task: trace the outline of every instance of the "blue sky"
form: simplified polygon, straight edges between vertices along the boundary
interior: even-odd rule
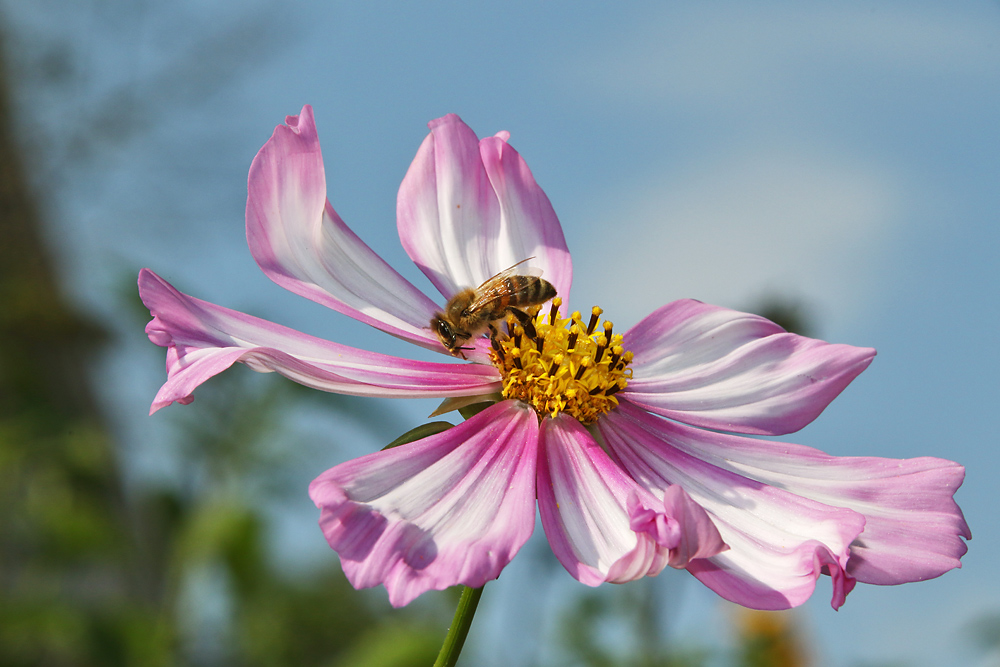
[[[601,304],[620,330],[667,301],[687,296],[735,308],[751,308],[772,295],[800,302],[822,339],[878,348],[876,361],[814,424],[788,439],[841,455],[941,456],[967,465],[967,481],[957,496],[975,535],[964,568],[931,582],[888,588],[858,586],[839,613],[829,609],[829,583],[822,584],[801,617],[825,664],[969,664],[964,625],[997,607],[1000,580],[987,558],[1000,546],[993,510],[998,500],[995,417],[998,395],[1000,147],[1000,4],[983,2],[815,3],[635,3],[612,10],[599,3],[379,3],[109,2],[80,7],[44,0],[36,4],[2,3],[16,40],[71,45],[74,73],[68,86],[29,88],[22,109],[28,141],[58,145],[62,136],[94,137],[86,169],[66,169],[59,154],[41,163],[65,277],[76,297],[112,322],[122,320],[117,295],[123,275],[147,265],[189,293],[347,343],[403,354],[407,348],[276,287],[260,273],[246,249],[242,226],[249,162],[276,125],[307,102],[315,107],[332,204],[356,232],[415,283],[430,288],[408,261],[395,236],[395,191],[432,118],[455,111],[482,136],[505,128],[553,202],[575,257],[574,307]],[[165,419],[143,417],[162,376],[135,331],[123,331],[122,352],[104,367],[108,400],[126,421],[131,465],[140,479],[159,466]],[[662,584],[682,593],[673,628],[715,642],[729,612],[695,582]],[[487,620],[511,615],[532,591],[517,579],[532,577],[516,564],[485,600]],[[425,402],[401,407],[415,422],[431,410]],[[288,533],[322,550],[319,530]],[[485,630],[474,638],[485,648],[498,641]],[[314,520],[303,489],[301,515]],[[557,590],[573,592],[561,570]],[[336,461],[317,461],[314,475]],[[31,73],[30,56],[16,65]]]

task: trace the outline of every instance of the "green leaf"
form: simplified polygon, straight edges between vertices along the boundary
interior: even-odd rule
[[[463,418],[467,420],[486,409],[495,404],[491,401],[487,401],[465,406],[459,409],[459,412]]]
[[[418,426],[400,436],[384,447],[382,451],[401,445],[416,441],[441,432],[453,427],[451,423],[443,421],[434,421]]]

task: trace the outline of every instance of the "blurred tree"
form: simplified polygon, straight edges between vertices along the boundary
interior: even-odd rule
[[[106,333],[75,311],[63,293],[43,235],[42,212],[32,192],[20,146],[15,139],[3,38],[0,32],[0,269],[0,538],[0,664],[12,667],[207,665],[425,665],[434,660],[445,622],[432,612],[418,622],[414,612],[396,613],[390,622],[380,620],[385,608],[369,609],[334,564],[298,578],[282,570],[270,555],[266,503],[285,489],[277,462],[289,456],[286,417],[296,396],[284,381],[236,372],[206,388],[177,431],[189,463],[176,486],[127,488],[111,429],[100,411],[94,387],[93,365]],[[217,619],[206,611],[216,608],[227,610]],[[203,587],[214,580],[222,583],[219,589]]]
[[[117,470],[107,431],[95,408],[88,365],[103,334],[70,307],[62,294],[40,231],[40,211],[29,187],[13,128],[7,71],[0,42],[0,239],[0,383],[0,499],[5,511],[0,517],[0,662],[7,665],[71,665],[83,654],[91,664],[120,664],[131,649],[127,634],[136,630],[149,637],[151,645],[163,642],[155,615],[147,605],[126,605],[131,580],[131,537]]]

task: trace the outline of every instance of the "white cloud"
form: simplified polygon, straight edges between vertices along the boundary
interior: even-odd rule
[[[921,90],[938,90],[939,81],[965,78],[968,89],[981,84],[984,73],[1000,72],[1000,11],[985,5],[958,12],[915,4],[864,6],[819,4],[762,6],[732,3],[675,7],[637,21],[573,54],[569,80],[575,94],[614,113],[614,118],[642,117],[645,144],[628,158],[643,163],[629,172],[647,174],[639,180],[611,182],[573,210],[560,210],[565,220],[578,220],[594,233],[612,221],[624,236],[624,259],[607,260],[607,238],[582,248],[576,240],[576,293],[628,311],[611,316],[633,323],[653,307],[674,298],[689,297],[736,307],[749,307],[770,294],[798,298],[817,316],[823,332],[850,324],[868,304],[875,303],[888,278],[879,270],[927,194],[914,172],[936,167],[912,164],[913,151],[899,152],[895,134],[880,142],[885,130],[914,119],[885,116],[917,86]],[[603,279],[608,271],[587,270],[611,261],[625,269],[616,284]],[[629,281],[630,295],[623,301],[620,287]]]
[[[607,239],[598,234],[585,234],[586,245],[575,244],[575,291],[603,305],[615,304],[610,315],[630,324],[669,300],[690,297],[722,305],[747,307],[772,294],[800,299],[820,317],[825,330],[848,323],[864,304],[876,274],[878,256],[902,216],[900,198],[891,178],[866,163],[837,161],[812,151],[750,149],[731,152],[686,169],[684,173],[659,173],[622,191],[607,191],[577,214],[588,229],[607,229],[611,220],[620,232],[612,270],[593,270],[608,265]],[[618,273],[619,278],[609,282],[605,276]]]

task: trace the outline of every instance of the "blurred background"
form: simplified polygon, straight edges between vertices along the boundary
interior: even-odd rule
[[[393,3],[106,0],[0,0],[0,665],[426,665],[432,662],[454,610],[455,592],[427,593],[405,610],[390,610],[383,589],[352,591],[321,534],[305,487],[328,466],[379,448],[426,418],[436,403],[344,398],[309,391],[238,367],[198,389],[195,403],[146,414],[163,376],[163,354],[142,333],[148,315],[136,298],[135,274],[146,265],[189,294],[347,344],[407,356],[415,350],[275,286],[257,269],[246,247],[243,222],[248,164],[279,122],[312,103],[324,150],[329,200],[353,229],[407,278],[433,292],[402,251],[395,233],[395,192],[432,118],[455,111],[482,136],[506,129],[557,209],[575,261],[574,309],[600,304],[621,331],[669,300],[686,297],[771,315],[789,327],[826,340],[878,348],[875,363],[813,424],[787,438],[837,455],[940,456],[965,464],[968,478],[957,496],[975,535],[963,567],[934,581],[887,588],[861,585],[835,613],[826,577],[804,607],[782,614],[753,614],[722,601],[684,572],[591,590],[575,582],[552,557],[540,528],[500,579],[488,585],[463,658],[465,665],[1000,665],[1000,575],[987,561],[1000,545],[995,527],[1000,308],[1000,6],[997,2],[685,3]]]

